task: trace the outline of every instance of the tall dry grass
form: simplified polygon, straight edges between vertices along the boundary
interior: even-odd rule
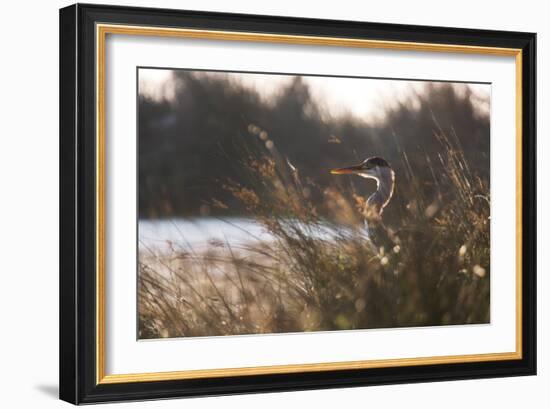
[[[246,185],[227,179],[222,186],[275,238],[270,242],[253,241],[246,245],[213,241],[201,253],[186,243],[184,231],[180,243],[172,243],[171,252],[161,254],[146,248],[139,255],[139,338],[148,338],[341,330],[485,323],[489,322],[490,286],[490,198],[488,184],[471,171],[457,138],[438,133],[433,136],[438,153],[426,158],[425,165],[431,168],[433,194],[425,195],[421,181],[409,163],[406,153],[402,153],[404,174],[396,174],[399,201],[388,206],[399,206],[400,221],[387,226],[388,241],[365,237],[361,212],[365,200],[354,187],[357,181],[339,179],[332,185],[323,187],[306,178],[279,152],[266,131],[252,124],[248,128],[253,146],[243,152],[241,165],[247,179]],[[223,207],[228,205],[214,198],[209,205]],[[323,200],[310,200],[321,195]]]

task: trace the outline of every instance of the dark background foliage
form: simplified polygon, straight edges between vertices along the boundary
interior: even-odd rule
[[[349,115],[336,117],[326,115],[312,97],[309,86],[297,75],[268,102],[257,93],[220,73],[214,75],[183,70],[174,72],[175,99],[159,101],[139,95],[139,218],[160,218],[207,215],[238,215],[243,213],[242,205],[222,186],[229,180],[234,180],[246,186],[247,182],[242,170],[242,156],[255,155],[259,131],[263,129],[262,142],[271,141],[279,152],[298,169],[302,178],[311,179],[320,189],[312,195],[314,200],[322,200],[321,187],[349,182],[361,194],[367,194],[375,187],[355,178],[336,178],[329,174],[329,169],[355,163],[369,156],[378,155],[387,159],[396,172],[397,185],[395,195],[385,215],[387,221],[399,217],[409,204],[410,197],[426,198],[425,207],[434,201],[444,202],[445,192],[437,188],[437,177],[444,165],[438,156],[442,149],[435,135],[445,134],[456,149],[462,150],[472,172],[488,184],[489,174],[489,117],[476,109],[475,96],[466,87],[466,92],[460,92],[450,83],[426,82],[423,88],[389,108],[382,119],[367,121]],[[227,204],[227,209],[211,206],[213,198]]]

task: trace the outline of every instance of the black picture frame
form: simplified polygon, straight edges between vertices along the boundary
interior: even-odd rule
[[[531,33],[418,26],[188,11],[78,4],[60,9],[60,340],[60,399],[76,404],[115,401],[299,390],[510,376],[536,375],[536,158],[535,148],[536,116],[536,34]],[[494,361],[295,373],[103,384],[97,383],[96,328],[96,168],[96,77],[95,73],[96,43],[95,23],[108,23],[147,26],[188,28],[344,38],[510,48],[522,49],[522,91],[522,196],[522,359]]]

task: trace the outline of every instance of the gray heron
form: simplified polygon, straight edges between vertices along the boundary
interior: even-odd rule
[[[368,158],[359,164],[355,165],[331,170],[331,174],[338,175],[345,175],[349,174],[361,176],[361,177],[375,180],[377,185],[377,190],[367,198],[363,215],[365,218],[365,226],[367,230],[367,235],[373,242],[388,245],[392,242],[385,227],[382,222],[382,214],[385,208],[389,203],[393,195],[395,184],[395,173],[388,162],[384,159],[378,156],[374,156]]]

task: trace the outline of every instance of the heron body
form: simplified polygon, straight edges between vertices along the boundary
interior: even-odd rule
[[[382,214],[385,208],[389,203],[393,195],[395,184],[395,173],[387,161],[380,157],[370,157],[357,165],[341,168],[331,170],[331,173],[336,175],[351,174],[357,175],[368,179],[372,179],[376,181],[377,187],[376,191],[367,198],[363,213],[367,234],[372,241],[386,245],[391,244],[391,240],[389,237],[386,229],[382,222]]]

